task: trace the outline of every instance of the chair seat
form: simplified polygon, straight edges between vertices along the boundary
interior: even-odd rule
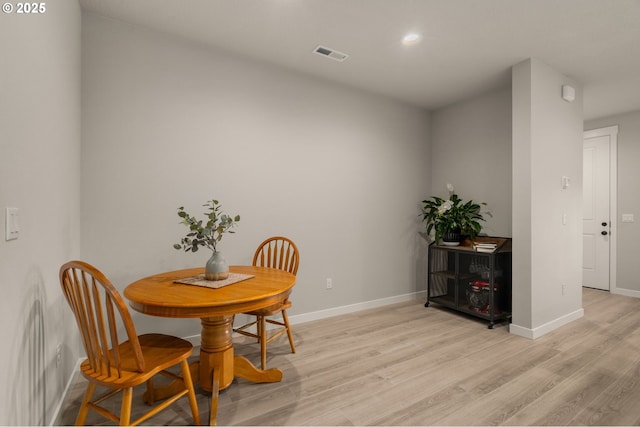
[[[115,383],[119,387],[133,387],[145,382],[161,371],[173,366],[190,356],[194,349],[190,342],[177,337],[160,334],[146,334],[138,336],[146,367],[153,367],[140,373],[137,368],[135,355],[129,341],[122,342],[119,346],[121,359],[121,377],[114,381],[114,378],[118,376],[117,368],[111,367],[111,376],[107,376],[103,373],[92,370],[88,358],[82,362],[80,368],[83,375],[87,378],[102,384],[107,387],[113,387]]]

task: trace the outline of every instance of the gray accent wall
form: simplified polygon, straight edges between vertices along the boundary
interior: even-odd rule
[[[203,202],[217,197],[226,213],[242,215],[236,234],[224,236],[219,248],[231,264],[250,264],[254,250],[260,242],[271,235],[285,235],[294,240],[302,252],[291,312],[293,316],[423,291],[424,277],[419,269],[419,202],[430,190],[429,113],[418,108],[208,48],[125,23],[87,14],[83,16],[82,73],[83,77],[82,230],[83,257],[103,269],[121,289],[134,280],[157,272],[204,265],[210,252],[186,253],[171,248],[186,232],[177,215],[179,205],[191,213],[201,214]],[[135,321],[141,331],[156,329],[184,337],[201,333],[198,319],[161,320],[136,314]],[[333,288],[326,290],[326,278],[332,278]]]

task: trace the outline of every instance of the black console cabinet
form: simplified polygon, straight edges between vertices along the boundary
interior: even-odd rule
[[[429,251],[427,298],[426,307],[432,302],[489,321],[488,329],[492,329],[496,322],[511,319],[511,239],[494,237],[478,237],[472,242],[468,240],[457,246],[450,246],[430,244]],[[477,248],[473,243],[495,243],[495,249],[487,249]]]

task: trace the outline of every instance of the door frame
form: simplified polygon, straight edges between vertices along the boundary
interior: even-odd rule
[[[609,151],[610,175],[609,179],[610,193],[609,207],[610,219],[610,229],[609,266],[609,293],[616,294],[629,295],[622,289],[618,289],[616,283],[617,259],[617,143],[618,125],[583,131],[583,140],[592,138],[608,136],[610,142]]]

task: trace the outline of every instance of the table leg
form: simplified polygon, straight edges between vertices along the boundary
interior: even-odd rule
[[[232,340],[232,335],[233,331],[232,326],[234,315],[209,318],[205,318],[201,319],[202,330],[201,331],[201,339],[199,376],[201,388],[208,392],[212,391],[212,372],[217,369],[219,372],[219,390],[224,390],[230,385],[234,377],[234,365],[233,360],[234,356]]]
[[[282,378],[282,370],[275,368],[264,370],[259,369],[243,356],[234,356],[232,339],[233,329],[233,315],[229,316],[221,316],[201,319],[202,330],[201,335],[201,345],[199,362],[195,362],[190,365],[193,381],[199,381],[201,388],[206,391],[212,393],[210,417],[210,424],[215,424],[217,414],[218,398],[218,392],[230,386],[235,376],[252,382],[259,383],[279,382]],[[145,401],[165,399],[173,389],[182,385],[174,383],[163,387],[158,387],[145,394]]]
[[[258,369],[248,360],[241,356],[234,356],[232,340],[233,328],[233,316],[223,316],[219,317],[202,319],[202,328],[199,375],[201,388],[207,391],[211,391],[212,370],[218,369],[220,373],[219,382],[219,389],[224,390],[230,385],[234,377],[242,378],[252,382],[260,383],[279,382],[282,378],[282,371],[276,368],[265,370]]]
[[[147,386],[146,390],[143,394],[143,401],[149,406],[153,405],[155,401],[163,400],[171,396],[173,396],[185,388],[183,381],[173,381],[164,385],[155,385],[152,379],[147,381]],[[191,375],[192,381],[195,385],[199,378],[199,361],[195,361],[189,364],[189,370]]]
[[[262,383],[277,382],[281,381],[283,375],[281,369],[273,368],[266,370],[261,370],[254,366],[249,360],[242,356],[234,356],[234,376],[256,383]]]
[[[282,372],[278,369],[261,370],[257,368],[248,360],[241,356],[234,356],[232,339],[233,329],[233,316],[219,316],[221,317],[205,318],[201,319],[202,328],[201,337],[201,345],[199,369],[199,377],[201,389],[212,393],[210,407],[210,414],[209,425],[215,425],[217,420],[218,395],[219,390],[223,390],[231,384],[235,376],[254,382],[277,382],[282,380]]]

